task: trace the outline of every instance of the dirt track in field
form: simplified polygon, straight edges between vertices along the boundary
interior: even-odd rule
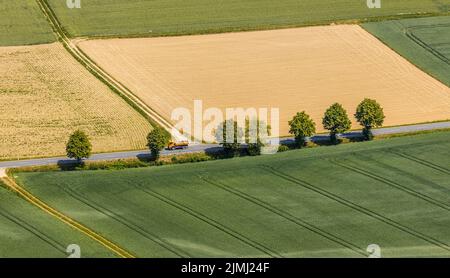
[[[12,159],[45,156],[53,156],[65,154],[65,144],[70,134],[77,129],[82,129],[90,136],[94,152],[101,152],[140,149],[145,147],[146,136],[151,128],[149,123],[123,100],[99,81],[85,69],[58,43],[34,46],[6,47],[0,48],[0,159]]]
[[[93,40],[80,42],[79,46],[97,63],[149,105],[168,118],[175,107],[186,107],[192,109],[194,99],[203,100],[204,108],[215,107],[223,109],[229,107],[280,107],[280,135],[288,135],[287,123],[297,111],[305,110],[317,122],[318,132],[322,131],[321,119],[326,108],[336,101],[342,103],[349,113],[353,114],[358,103],[366,97],[373,98],[381,103],[387,117],[384,125],[389,126],[450,119],[450,89],[417,68],[358,26],[354,25],[333,26],[196,36],[155,38]],[[353,118],[354,128],[359,128]]]

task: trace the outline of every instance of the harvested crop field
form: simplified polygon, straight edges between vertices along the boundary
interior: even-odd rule
[[[6,47],[0,48],[0,159],[10,159],[61,155],[65,153],[65,144],[70,133],[77,129],[82,129],[90,136],[94,152],[126,150],[144,148],[146,135],[151,128],[150,124],[137,112],[130,107],[126,102],[95,78],[74,59],[68,53],[60,44],[55,43],[44,45],[34,46]]]
[[[349,113],[353,114],[358,103],[366,97],[374,98],[384,106],[386,117],[385,125],[398,125],[450,119],[450,89],[414,66],[357,25],[338,25],[269,31],[178,37],[126,39],[92,40],[80,42],[79,46],[97,63],[130,89],[139,97],[166,118],[170,118],[171,111],[178,107],[192,108],[194,99],[203,100],[204,108],[215,107],[223,109],[229,107],[280,107],[280,135],[288,135],[287,123],[297,111],[304,110],[312,116],[321,132],[321,118],[326,108],[336,101],[342,103]],[[354,128],[358,127],[354,121]]]

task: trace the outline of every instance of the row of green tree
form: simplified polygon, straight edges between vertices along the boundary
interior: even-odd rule
[[[270,126],[267,126],[267,130],[263,133],[259,129],[262,125],[258,122],[256,131],[250,131],[249,119],[246,122],[245,130],[238,126],[238,122],[231,120],[223,121],[222,128],[217,131],[216,137],[223,147],[225,154],[233,156],[238,154],[242,151],[241,144],[239,139],[244,135],[247,146],[246,152],[250,155],[257,155],[261,154],[261,148],[264,146],[262,134],[270,134]],[[382,106],[374,100],[370,99],[364,99],[358,106],[354,115],[357,120],[363,127],[363,135],[368,141],[373,139],[372,129],[383,126],[385,117]],[[335,103],[325,111],[322,122],[324,128],[330,131],[330,141],[336,145],[339,141],[337,135],[351,129],[351,122],[345,109],[341,104]],[[289,120],[290,133],[295,136],[295,140],[298,147],[303,147],[306,143],[307,139],[316,133],[316,124],[306,112],[304,111],[296,114],[290,122]],[[89,158],[91,154],[92,146],[87,135],[83,131],[77,130],[70,137],[66,147],[67,157],[76,159],[80,162],[85,158]],[[159,127],[155,127],[147,136],[147,145],[151,152],[152,156],[155,160],[159,159],[161,150],[165,148],[170,140],[170,134],[165,130]],[[232,143],[226,141],[226,131],[228,125],[233,125],[234,134]],[[256,142],[250,143],[250,133],[256,134],[257,138]]]
[[[385,117],[383,109],[379,103],[375,100],[366,98],[358,105],[354,116],[363,128],[363,135],[366,140],[372,140],[373,136],[372,129],[383,126]],[[349,131],[352,125],[347,112],[341,104],[335,103],[328,108],[325,112],[322,121],[323,127],[330,132],[330,141],[335,144],[339,142],[337,135]],[[299,147],[304,146],[307,138],[313,136],[316,132],[316,124],[305,111],[296,114],[290,122],[289,120],[290,132],[295,136],[296,142]]]

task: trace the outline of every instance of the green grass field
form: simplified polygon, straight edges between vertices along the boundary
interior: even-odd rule
[[[77,244],[81,246],[81,257],[112,257],[115,255],[99,244],[75,230],[66,225],[28,203],[0,185],[0,258],[10,257],[39,258],[45,257],[56,258],[66,258],[69,254],[65,252],[68,244]]]
[[[450,16],[437,17],[416,19],[410,19],[370,23],[363,24],[363,27],[414,64],[449,86],[450,86]]]
[[[52,42],[56,39],[52,32],[51,27],[44,17],[35,0],[22,0],[18,1],[4,0],[0,0],[0,46],[38,44]]]
[[[114,171],[17,173],[17,182],[48,203],[140,257],[337,257],[365,257],[368,244],[379,244],[383,257],[450,257],[450,158],[447,153],[450,146],[450,132],[437,133],[328,147],[292,151],[271,156],[251,157],[200,163]]]
[[[231,31],[266,29],[290,26],[299,26],[317,24],[326,24],[337,21],[348,20],[362,20],[369,18],[387,17],[420,13],[442,13],[450,11],[450,7],[447,0],[382,0],[382,9],[368,9],[366,0],[323,0],[319,1],[307,0],[229,0],[225,1],[209,0],[126,0],[82,0],[81,9],[67,9],[66,1],[54,0],[47,0],[70,36],[149,36],[212,33]]]

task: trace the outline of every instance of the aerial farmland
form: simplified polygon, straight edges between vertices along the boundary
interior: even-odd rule
[[[0,258],[173,258],[190,259],[203,258],[255,260],[257,264],[269,259],[296,258],[450,258],[450,2],[446,0],[320,0],[238,0],[227,1],[199,0],[67,0],[0,0],[0,249]],[[237,118],[222,117],[225,111],[253,110],[272,109],[270,114],[246,115],[243,127]],[[183,276],[185,266],[176,261],[164,261],[171,269],[160,269]],[[207,126],[214,135],[212,141],[203,137]],[[210,276],[220,275],[218,268],[211,267]],[[203,114],[195,114],[199,101]],[[197,272],[189,260],[189,272]]]
[[[369,241],[378,242],[386,257],[450,257],[450,237],[445,228],[450,224],[450,190],[448,158],[442,151],[449,148],[450,132],[440,134],[424,135],[413,138],[396,138],[387,143],[379,141],[361,145],[343,145],[331,151],[325,149],[287,152],[278,156],[267,156],[181,165],[111,171],[20,173],[16,179],[19,184],[59,210],[96,230],[139,257],[363,257]]]
[[[186,107],[193,110],[193,100],[203,100],[205,107],[255,107],[272,106],[280,108],[281,136],[289,135],[288,121],[298,111],[306,111],[316,122],[320,122],[324,110],[337,100],[352,112],[364,97],[374,98],[383,103],[387,119],[385,124],[391,126],[427,122],[450,119],[450,89],[416,67],[357,25],[337,25],[333,26],[198,36],[131,39],[89,40],[78,43],[79,47],[100,66],[138,95],[142,100],[168,118],[175,107]],[[358,125],[354,119],[354,129]]]
[[[2,145],[0,152],[0,160],[61,155],[65,153],[65,143],[67,136],[77,128],[84,128],[93,139],[94,151],[99,152],[141,149],[145,147],[145,137],[152,127],[143,117],[112,91],[88,72],[58,43],[30,46],[0,47],[0,58],[2,62],[0,66],[1,77],[0,100],[1,113],[3,121],[0,125],[0,141]]]
[[[450,86],[450,76],[449,72],[450,64],[450,17],[432,17],[426,18],[399,20],[363,24],[363,27],[414,64],[445,84]]]

